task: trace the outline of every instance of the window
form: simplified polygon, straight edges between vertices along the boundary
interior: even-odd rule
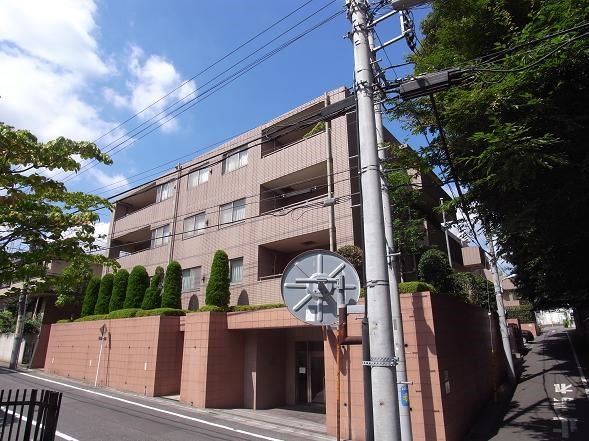
[[[206,182],[208,182],[209,174],[209,169],[207,168],[203,168],[190,173],[188,176],[188,183],[189,187],[195,187]]]
[[[173,187],[172,186],[172,182],[168,182],[163,184],[162,184],[157,187],[156,200],[156,202],[160,202],[167,199],[171,196]]]
[[[220,206],[220,223],[221,225],[230,223],[242,220],[245,218],[245,198],[244,198]]]
[[[185,218],[184,221],[183,238],[187,238],[199,234],[203,233],[206,226],[205,212]]]
[[[229,261],[230,279],[230,283],[238,283],[242,281],[243,277],[243,258],[236,258],[238,259],[233,259]]]
[[[166,225],[155,229],[151,231],[151,248],[158,247],[169,243],[170,235],[169,231],[170,225]]]
[[[228,173],[245,166],[248,162],[248,150],[239,150],[241,151],[236,151],[232,153],[228,153],[223,162],[223,173]]]
[[[199,286],[201,270],[201,267],[194,267],[192,268],[184,269],[182,272],[182,291],[187,291],[196,290]]]

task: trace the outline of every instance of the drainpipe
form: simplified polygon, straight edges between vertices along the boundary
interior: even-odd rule
[[[172,223],[170,242],[169,257],[168,261],[171,262],[174,256],[174,248],[176,236],[177,215],[178,211],[178,207],[180,188],[181,170],[182,168],[180,163],[176,166],[177,170],[177,174],[175,188],[175,196]]]
[[[333,159],[331,133],[331,121],[328,119],[325,123],[325,129],[327,144],[327,152],[328,156],[327,161],[327,175],[328,199],[332,200],[334,196],[333,171]],[[330,251],[335,252],[336,250],[336,241],[335,212],[335,208],[332,203],[329,207],[328,215],[329,221],[329,237]],[[326,91],[324,103],[326,108],[330,103],[330,99],[328,94]]]

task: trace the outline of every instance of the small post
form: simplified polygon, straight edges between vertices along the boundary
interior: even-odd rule
[[[107,339],[106,334],[107,328],[105,324],[104,323],[100,330],[101,335],[97,338],[100,342],[99,356],[98,357],[96,373],[94,385],[94,387],[97,387],[98,378],[101,360],[101,353],[102,355],[104,341]]]

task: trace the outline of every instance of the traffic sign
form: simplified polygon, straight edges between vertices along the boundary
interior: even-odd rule
[[[338,322],[338,306],[352,305],[357,303],[361,286],[359,277],[352,264],[340,255],[330,251],[322,250],[313,250],[302,253],[292,260],[285,269],[281,281],[281,289],[284,302],[291,313],[300,320],[313,325],[330,325]]]

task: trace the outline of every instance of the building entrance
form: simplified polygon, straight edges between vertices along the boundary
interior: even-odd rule
[[[297,404],[325,404],[325,376],[323,341],[312,341],[310,342],[296,342],[295,349],[295,370],[296,400]]]

